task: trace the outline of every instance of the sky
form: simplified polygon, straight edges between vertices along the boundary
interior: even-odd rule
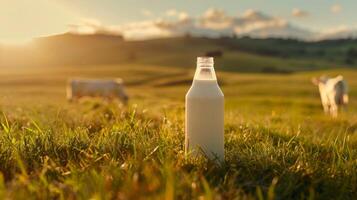
[[[301,28],[317,32],[330,31],[337,29],[355,29],[357,26],[357,0],[339,0],[335,1],[325,0],[209,0],[0,0],[0,43],[19,43],[28,41],[32,38],[37,37],[63,33],[76,28],[76,31],[91,32],[93,28],[99,28],[106,31],[122,31],[135,26],[137,30],[127,33],[136,36],[141,29],[150,29],[150,35],[164,34],[168,35],[172,34],[172,30],[168,31],[157,30],[157,28],[148,28],[150,21],[156,21],[156,26],[159,19],[161,27],[164,20],[172,21],[175,16],[177,21],[190,18],[198,19],[210,10],[217,10],[221,13],[214,16],[220,16],[221,22],[226,15],[232,18],[244,15],[247,11],[252,10],[274,18],[278,18]],[[237,30],[236,26],[233,30]]]

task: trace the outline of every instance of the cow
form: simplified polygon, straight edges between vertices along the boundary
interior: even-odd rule
[[[216,51],[207,51],[204,55],[204,56],[209,57],[216,57],[214,58],[222,57],[223,56],[223,52],[219,50],[214,50]]]
[[[127,104],[129,98],[125,91],[122,79],[73,79],[68,81],[67,90],[67,100],[72,101],[77,100],[83,97],[101,97],[105,99],[119,99],[125,104]]]
[[[325,113],[328,114],[332,115],[333,117],[337,117],[338,113],[338,108],[342,106],[346,106],[349,100],[348,95],[348,87],[347,83],[344,79],[343,76],[340,75],[334,78],[329,78],[326,76],[322,76],[319,78],[313,78],[312,81],[314,85],[318,86],[320,94],[322,105]]]

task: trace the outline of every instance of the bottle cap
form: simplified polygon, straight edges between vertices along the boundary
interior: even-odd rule
[[[214,58],[212,57],[197,57],[197,64],[214,64]]]

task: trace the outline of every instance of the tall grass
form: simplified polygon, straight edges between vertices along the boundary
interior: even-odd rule
[[[226,159],[222,166],[204,159],[187,159],[184,155],[183,109],[179,107],[169,109],[162,113],[144,111],[132,106],[127,108],[119,107],[115,104],[96,101],[89,101],[79,105],[67,105],[62,108],[48,106],[46,112],[39,113],[36,109],[28,111],[5,112],[1,118],[0,143],[0,197],[12,199],[177,199],[193,199],[197,198],[214,199],[351,199],[357,195],[357,153],[355,136],[348,131],[353,125],[338,120],[324,129],[316,130],[325,118],[294,128],[296,124],[286,123],[278,126],[279,120],[272,116],[259,124],[228,117],[226,121],[225,136]],[[329,138],[323,138],[324,132],[331,130]],[[332,127],[340,127],[339,131]]]
[[[353,199],[357,194],[357,130],[356,71],[350,70],[320,71],[281,75],[244,74],[217,72],[225,97],[225,161],[221,166],[204,159],[186,159],[184,153],[184,96],[189,86],[193,72],[188,69],[151,66],[107,66],[30,68],[26,70],[0,70],[0,199],[206,199]],[[130,106],[124,107],[94,99],[75,104],[65,103],[65,87],[66,79],[73,76],[98,77],[120,77],[124,78],[132,102]],[[348,110],[335,119],[323,115],[317,90],[310,82],[311,76],[317,76],[324,73],[330,75],[343,74],[350,86],[350,104]]]

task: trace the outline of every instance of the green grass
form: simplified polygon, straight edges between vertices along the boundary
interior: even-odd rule
[[[357,110],[356,71],[350,70],[321,71],[298,73],[287,75],[242,74],[236,73],[218,72],[225,97],[225,161],[221,166],[204,159],[192,160],[184,157],[184,96],[189,86],[192,70],[185,68],[127,65],[105,66],[36,68],[16,70],[6,69],[0,71],[0,108],[3,114],[0,118],[1,125],[0,132],[0,198],[18,199],[245,199],[353,199],[357,194]],[[131,101],[128,107],[123,107],[114,102],[110,103],[95,99],[85,100],[79,104],[70,104],[65,101],[65,91],[66,79],[74,76],[101,77],[120,77],[124,78]],[[317,90],[310,82],[311,77],[323,73],[332,75],[343,74],[350,84],[350,105],[348,110],[344,112],[336,119],[323,115]]]
[[[262,72],[273,73],[289,73],[314,70],[339,69],[343,67],[355,68],[356,62],[354,54],[348,55],[349,50],[354,50],[357,45],[356,40],[325,41],[313,43],[314,42],[302,42],[291,40],[272,39],[226,38],[218,38],[216,39],[188,37],[166,38],[138,41],[123,41],[119,38],[109,35],[90,35],[84,36],[79,35],[63,34],[64,35],[51,36],[38,39],[27,45],[19,47],[0,46],[0,67],[39,66],[46,66],[52,68],[55,66],[79,66],[86,67],[92,65],[127,65],[135,63],[135,65],[189,68],[195,64],[196,57],[205,55],[208,51],[219,51],[223,53],[222,57],[216,58],[215,62],[220,70],[232,72],[251,72],[258,73]]]

